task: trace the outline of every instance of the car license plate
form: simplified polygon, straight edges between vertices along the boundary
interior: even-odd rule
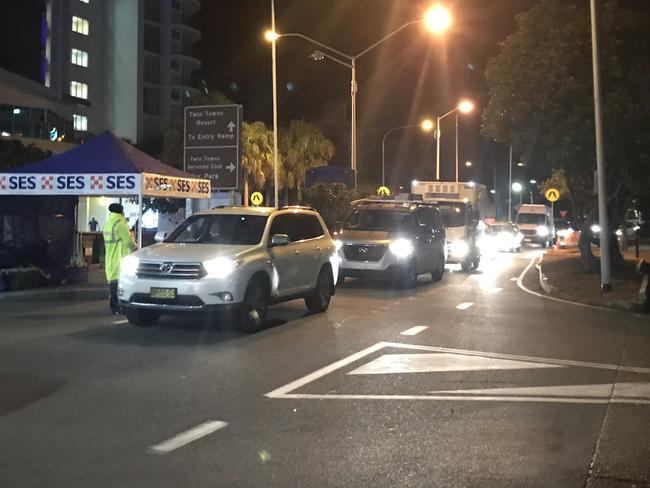
[[[150,290],[150,294],[151,298],[166,299],[172,299],[176,298],[177,292],[176,288],[156,288],[152,287]]]

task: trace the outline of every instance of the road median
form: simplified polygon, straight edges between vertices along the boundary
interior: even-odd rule
[[[546,253],[538,265],[540,285],[547,295],[569,301],[589,305],[629,311],[642,311],[642,303],[640,292],[644,278],[636,269],[638,260],[634,258],[626,258],[624,263],[614,268],[611,293],[600,293],[600,273],[587,273],[582,270],[579,251],[575,249],[556,249]]]

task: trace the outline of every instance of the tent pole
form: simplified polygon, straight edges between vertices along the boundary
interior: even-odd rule
[[[137,232],[137,239],[138,249],[142,249],[142,240],[143,224],[142,220],[143,212],[142,208],[143,206],[143,196],[142,189],[138,195],[138,209]]]

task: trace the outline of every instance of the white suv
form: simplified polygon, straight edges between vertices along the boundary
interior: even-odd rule
[[[307,308],[315,314],[328,308],[338,274],[338,259],[333,241],[319,214],[312,209],[301,207],[267,208],[223,207],[191,215],[161,242],[123,258],[118,291],[121,306],[131,324],[140,326],[153,325],[163,313],[175,313],[205,311],[233,311],[238,329],[250,332],[262,328],[268,304],[304,297]]]

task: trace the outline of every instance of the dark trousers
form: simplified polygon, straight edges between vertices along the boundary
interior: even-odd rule
[[[109,282],[109,301],[111,312],[115,313],[119,312],[119,303],[117,294],[118,284],[118,280]]]

